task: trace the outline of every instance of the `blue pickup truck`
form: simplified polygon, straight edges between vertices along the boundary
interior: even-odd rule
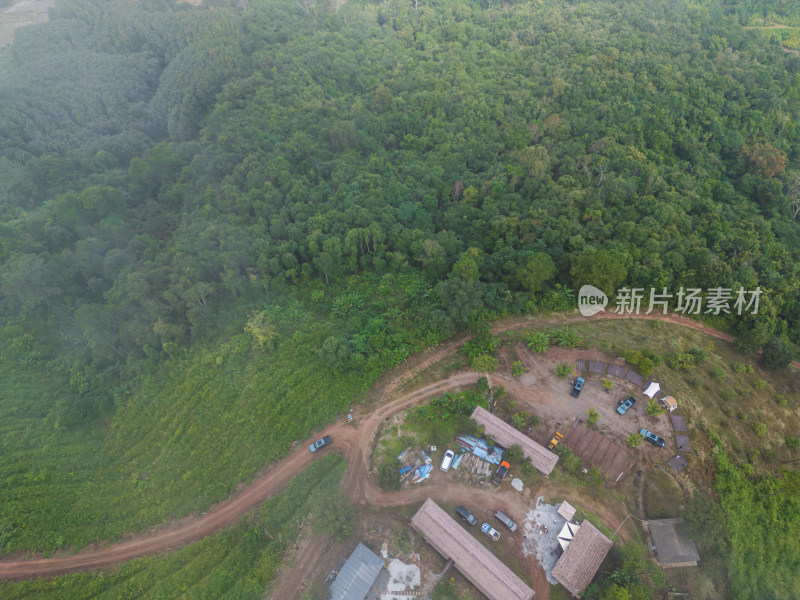
[[[620,401],[617,407],[616,411],[621,415],[623,415],[635,404],[636,400],[632,397],[628,397],[625,401]]]
[[[571,392],[572,396],[578,398],[585,382],[584,378],[578,377]]]

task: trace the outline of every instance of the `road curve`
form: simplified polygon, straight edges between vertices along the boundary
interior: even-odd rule
[[[202,515],[185,518],[175,525],[102,548],[80,551],[72,555],[0,562],[0,580],[19,580],[61,575],[70,572],[104,568],[138,557],[171,551],[233,525],[246,513],[283,490],[291,478],[303,470],[317,456],[308,452],[305,444],[299,444],[288,456],[277,462],[244,489],[214,506]],[[334,442],[331,449],[341,451],[349,464],[341,487],[356,503],[383,506],[396,506],[420,501],[429,496],[441,500],[458,500],[450,486],[440,484],[399,492],[383,492],[369,481],[367,474],[375,436],[382,422],[394,414],[433,396],[451,390],[462,388],[477,381],[480,375],[475,373],[460,373],[391,399],[394,391],[462,344],[466,340],[460,339],[442,345],[412,368],[406,369],[387,381],[377,403],[366,407],[357,407],[355,425],[337,422],[316,435],[332,435]],[[717,331],[697,322],[675,315],[619,315],[607,312],[596,315],[587,320],[616,319],[657,320],[691,328],[728,342],[733,342],[733,336]],[[495,334],[538,324],[577,322],[588,318],[572,314],[538,319],[516,319],[503,322],[492,329]],[[478,489],[469,493],[479,498],[489,493]],[[794,361],[793,366],[800,368],[800,363]],[[497,501],[498,493],[491,496]]]

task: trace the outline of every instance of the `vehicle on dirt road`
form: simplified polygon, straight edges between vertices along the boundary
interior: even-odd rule
[[[324,436],[324,437],[310,445],[310,450],[313,454],[318,450],[332,443],[332,439],[331,436]]]
[[[455,453],[451,450],[448,449],[445,454],[443,458],[442,462],[440,466],[440,469],[445,472],[449,471],[452,462],[455,457]]]
[[[477,524],[477,520],[475,516],[469,511],[462,506],[457,506],[456,513],[464,519],[469,525],[473,526]]]
[[[516,531],[517,525],[512,519],[499,510],[494,513],[495,518],[496,518],[502,523],[512,532]]]
[[[643,428],[639,433],[648,441],[657,446],[661,447],[665,447],[665,440],[657,435]]]
[[[558,432],[556,432],[554,437],[551,440],[548,445],[548,449],[553,450],[554,450],[556,446],[557,446],[563,437],[563,435]]]
[[[584,385],[585,381],[582,377],[578,377],[571,392],[571,396],[578,398]]]
[[[499,486],[506,474],[510,468],[510,464],[503,460],[500,464],[491,480],[495,484]]]
[[[492,527],[487,523],[484,523],[481,528],[481,531],[491,538],[494,541],[498,541],[500,537],[500,533]]]
[[[632,397],[629,397],[623,401],[619,401],[616,411],[621,415],[623,415],[635,404],[636,400]]]

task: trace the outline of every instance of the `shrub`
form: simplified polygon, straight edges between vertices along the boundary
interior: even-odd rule
[[[566,348],[575,348],[582,347],[585,345],[583,340],[575,333],[569,330],[556,330],[551,333],[552,339],[559,345]]]
[[[788,402],[786,395],[781,393],[777,393],[775,397],[775,401],[782,406],[787,406]]]
[[[785,436],[785,443],[786,447],[792,449],[796,449],[800,448],[800,438],[791,436]]]
[[[531,352],[542,353],[546,352],[549,348],[550,338],[549,334],[545,332],[532,332],[527,337],[527,347]]]
[[[710,376],[717,382],[725,380],[727,377],[727,373],[723,366],[717,366],[710,372]]]
[[[639,433],[637,432],[632,434],[627,437],[627,445],[632,448],[640,446],[644,442],[644,437]]]
[[[514,361],[511,367],[511,372],[513,376],[517,377],[522,375],[527,369],[520,360],[516,360],[518,361]]]
[[[611,380],[607,379],[603,379],[602,382],[603,388],[607,391],[611,392],[610,391],[613,387],[613,383]]]
[[[767,425],[762,422],[757,423],[753,423],[752,427],[755,434],[759,436],[764,436],[767,432]]]
[[[529,460],[525,460],[520,464],[520,469],[523,475],[527,477],[530,477],[536,474],[536,469]]]
[[[475,372],[482,373],[494,373],[498,367],[498,359],[487,354],[474,357],[470,362],[471,367]]]
[[[381,465],[379,469],[379,484],[382,490],[386,491],[395,490],[399,490],[401,486],[400,476],[399,472],[400,466],[399,460],[396,459],[388,461]]]
[[[753,383],[753,387],[758,390],[762,390],[765,389],[766,385],[767,382],[763,379],[756,379]]]
[[[555,371],[556,375],[559,379],[563,379],[573,374],[574,373],[573,368],[571,364],[567,362],[563,362],[556,365]]]
[[[600,416],[596,409],[591,405],[587,411],[588,423],[591,425],[595,425],[598,421]]]
[[[743,363],[735,363],[732,367],[733,371],[739,373],[753,373],[753,369],[752,365],[750,365]]]
[[[518,464],[524,461],[525,459],[521,446],[514,444],[504,452],[503,455],[504,460],[512,464]]]
[[[526,414],[522,412],[519,412],[514,414],[511,418],[511,424],[517,429],[522,430],[527,428],[527,424],[528,420]]]

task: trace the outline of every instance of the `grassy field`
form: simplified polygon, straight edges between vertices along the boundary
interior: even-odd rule
[[[0,460],[0,553],[35,550],[47,551],[72,546],[79,548],[96,541],[117,539],[127,531],[136,531],[205,509],[230,494],[239,482],[251,479],[256,472],[287,453],[294,440],[302,439],[346,409],[349,400],[359,398],[368,383],[360,372],[334,377],[319,361],[297,358],[288,346],[268,356],[251,350],[248,339],[235,338],[187,358],[176,358],[109,399],[115,406],[88,423],[71,425],[76,396],[67,382],[44,370],[23,370],[7,364],[0,368],[0,447],[3,451]]]
[[[143,558],[125,563],[114,573],[78,573],[58,578],[12,584],[0,582],[0,597],[7,599],[43,599],[80,600],[100,597],[111,600],[150,598],[227,598],[240,600],[262,598],[282,561],[285,550],[296,541],[297,533],[307,524],[313,529],[325,529],[320,517],[324,507],[331,506],[339,495],[338,483],[346,464],[339,455],[329,455],[311,464],[307,470],[293,479],[283,494],[270,500],[244,518],[234,527],[165,556]],[[332,517],[329,511],[325,513],[326,521]]]

